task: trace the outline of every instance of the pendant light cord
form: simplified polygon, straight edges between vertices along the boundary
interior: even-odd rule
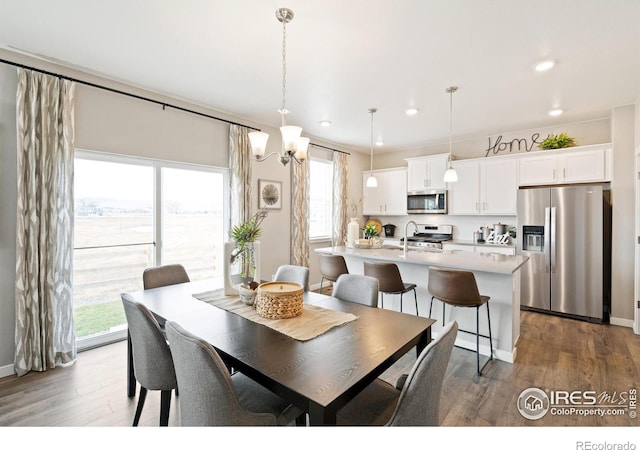
[[[369,111],[371,115],[371,127],[370,148],[370,176],[372,176],[373,164],[373,159],[374,137],[374,113],[377,112],[377,108],[370,108]]]
[[[450,115],[449,126],[450,130],[449,135],[449,169],[452,169],[452,115],[452,111],[453,93],[457,91],[457,86],[452,86],[446,89],[446,90],[450,95]]]

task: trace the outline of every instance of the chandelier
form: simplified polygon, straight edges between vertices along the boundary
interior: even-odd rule
[[[286,24],[293,19],[294,13],[289,9],[285,8],[281,8],[276,11],[276,17],[282,24],[282,92],[281,107],[278,111],[281,115],[281,125],[280,130],[282,138],[282,148],[281,153],[274,152],[264,157],[267,143],[269,137],[268,133],[258,131],[248,133],[254,159],[259,162],[263,161],[276,154],[281,164],[285,167],[293,158],[297,163],[301,163],[307,159],[308,146],[310,141],[310,138],[300,137],[302,131],[302,127],[286,125],[286,115],[290,112],[286,107]]]

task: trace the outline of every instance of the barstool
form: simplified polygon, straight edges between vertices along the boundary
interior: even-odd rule
[[[489,305],[489,296],[480,295],[474,274],[469,271],[445,269],[429,267],[428,277],[428,290],[432,295],[429,313],[429,319],[431,315],[434,297],[443,303],[443,324],[446,323],[445,318],[445,305],[448,304],[452,306],[463,307],[472,307],[476,308],[476,332],[461,330],[458,331],[476,335],[476,347],[477,371],[478,375],[482,375],[482,371],[493,357],[491,329]],[[487,307],[487,315],[489,332],[489,336],[479,334],[479,309],[484,303]],[[490,355],[486,362],[480,368],[479,339],[481,337],[489,339],[490,349]]]
[[[364,275],[378,279],[379,285],[379,291],[381,295],[381,306],[384,307],[384,294],[400,294],[400,312],[402,312],[402,298],[403,294],[413,290],[416,310],[416,315],[418,315],[418,309],[416,288],[416,284],[403,282],[398,267],[395,263],[376,263],[364,261]]]
[[[320,272],[322,276],[320,286],[320,293],[322,293],[322,285],[325,278],[331,282],[335,283],[340,275],[349,273],[345,260],[341,255],[326,254],[318,253]]]

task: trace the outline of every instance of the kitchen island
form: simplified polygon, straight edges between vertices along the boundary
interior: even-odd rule
[[[418,307],[420,316],[428,316],[431,296],[428,292],[428,267],[431,266],[472,271],[475,275],[480,293],[491,297],[490,304],[490,312],[493,340],[493,356],[500,360],[513,363],[517,352],[516,346],[520,331],[520,269],[528,260],[527,256],[517,255],[513,256],[489,253],[474,253],[455,250],[449,251],[408,251],[405,258],[402,248],[358,249],[341,246],[316,249],[318,253],[338,254],[344,257],[350,273],[363,274],[363,260],[397,263],[404,282],[408,282],[417,284]],[[446,321],[456,320],[461,330],[476,331],[476,319],[475,308],[456,308],[448,306],[446,310]],[[432,318],[437,320],[432,329],[435,337],[442,328],[442,303],[435,299],[433,303]],[[472,350],[476,348],[475,335],[459,332],[456,342],[457,346]],[[400,295],[387,295],[383,296],[385,301],[384,307],[399,310]],[[488,336],[488,330],[485,306],[480,309],[480,333]],[[405,294],[403,312],[415,314],[415,308],[410,294]],[[489,344],[487,339],[480,338],[480,354],[489,355]]]

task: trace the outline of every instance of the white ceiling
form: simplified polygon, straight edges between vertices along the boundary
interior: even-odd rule
[[[454,140],[606,117],[613,107],[635,103],[640,93],[640,0],[131,0],[0,0],[0,46],[12,50],[18,49],[221,111],[248,122],[278,127],[281,96],[281,25],[275,17],[276,8],[289,7],[296,15],[287,26],[287,105],[291,112],[287,122],[302,126],[304,135],[367,152],[370,140],[370,107],[377,107],[375,134],[383,139],[386,151],[408,149],[449,139],[449,97],[444,90],[451,85],[460,86],[453,98],[453,130]],[[532,65],[542,58],[553,58],[558,62],[550,72],[536,73]],[[554,118],[546,113],[553,107],[562,107],[566,113]],[[408,117],[403,111],[411,105],[420,109],[418,116]],[[324,129],[318,122],[325,118],[334,124]]]

